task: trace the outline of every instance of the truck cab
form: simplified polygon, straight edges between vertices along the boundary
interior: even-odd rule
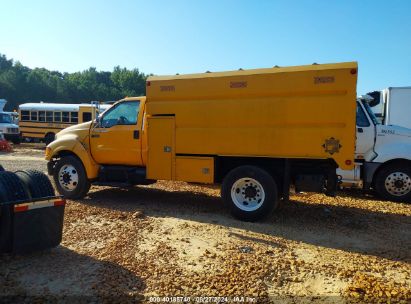
[[[46,157],[49,161],[48,168],[49,174],[53,175],[59,192],[70,198],[78,198],[84,196],[90,187],[90,182],[95,182],[99,184],[119,185],[132,184],[146,184],[150,181],[145,179],[145,165],[147,157],[146,136],[143,123],[145,104],[145,97],[133,97],[120,100],[94,120],[69,127],[57,133],[56,140],[48,145],[46,149]]]
[[[354,170],[346,170],[336,169],[343,187],[350,187],[361,188],[365,190],[373,189],[383,198],[394,201],[411,201],[411,129],[406,128],[394,125],[381,125],[365,99],[357,99],[356,129],[356,146],[355,157],[356,165]]]
[[[0,99],[0,132],[4,134],[4,136],[7,140],[11,141],[16,144],[20,144],[20,135],[18,123],[18,114],[14,112],[8,112],[4,111],[4,106],[5,106],[7,102],[8,101],[4,99]]]
[[[0,132],[2,132],[7,140],[11,141],[16,144],[20,144],[20,136],[19,127],[16,123],[16,120],[13,114],[9,112],[0,112]]]

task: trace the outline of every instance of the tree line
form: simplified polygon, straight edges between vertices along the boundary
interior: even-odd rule
[[[44,68],[37,68],[31,69],[21,64],[20,62],[9,59],[4,55],[0,53],[0,99],[6,99],[8,102],[5,108],[7,111],[17,110],[19,104],[29,102],[40,102],[74,103],[89,102],[94,100],[103,101],[111,101],[120,99],[126,96],[138,96],[145,95],[145,83],[148,75],[142,73],[137,69],[130,70],[119,66],[115,66],[112,72],[106,71],[98,71],[93,66],[81,72],[69,73],[64,73],[56,71],[50,71]]]

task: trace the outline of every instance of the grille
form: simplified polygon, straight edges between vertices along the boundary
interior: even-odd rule
[[[17,134],[18,132],[18,128],[7,128],[7,133],[12,133]]]

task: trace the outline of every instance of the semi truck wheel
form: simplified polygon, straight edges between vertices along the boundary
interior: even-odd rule
[[[375,184],[376,190],[379,195],[383,198],[388,200],[400,202],[411,202],[411,169],[409,165],[407,168],[407,164],[396,163],[385,166],[377,173]]]
[[[248,221],[255,221],[267,216],[275,209],[279,206],[278,193],[276,183],[272,176],[269,173],[262,169],[254,166],[242,166],[234,169],[227,174],[223,181],[221,195],[223,199],[230,209],[233,216],[241,220]]]
[[[38,198],[50,196],[54,196],[55,195],[53,186],[47,176],[43,172],[35,170],[26,170],[24,171],[17,171],[16,174],[29,190],[32,198]]]
[[[67,198],[72,199],[79,199],[84,197],[88,193],[90,186],[83,164],[74,156],[66,156],[59,159],[55,167],[53,176],[58,192]]]
[[[0,202],[14,201],[25,200],[29,199],[29,193],[25,189],[23,184],[17,175],[11,172],[3,171],[0,174]],[[12,226],[13,206],[9,205],[7,206],[0,206],[0,252],[10,252],[12,248]]]

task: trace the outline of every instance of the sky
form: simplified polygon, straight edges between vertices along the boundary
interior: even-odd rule
[[[392,86],[411,86],[411,1],[405,0],[382,1],[378,0],[298,0],[200,0],[65,0],[38,0],[34,1],[0,0],[0,53],[31,68],[40,67],[63,72],[73,72],[95,67],[99,70],[111,70],[118,65],[129,68],[138,68],[141,72],[159,75],[218,71],[279,66],[357,61],[359,65],[358,95]]]

